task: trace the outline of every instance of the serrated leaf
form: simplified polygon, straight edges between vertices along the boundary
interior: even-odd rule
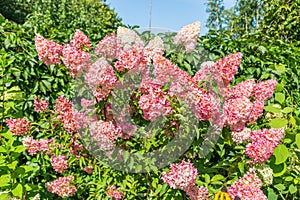
[[[274,149],[274,154],[272,155],[274,155],[276,159],[275,164],[277,165],[285,162],[289,155],[289,153],[288,149],[285,145],[281,144],[279,145]]]
[[[288,120],[283,118],[275,118],[271,120],[269,124],[271,127],[272,128],[281,128],[285,127],[288,123]]]

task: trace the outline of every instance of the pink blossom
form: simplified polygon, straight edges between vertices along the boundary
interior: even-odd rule
[[[87,107],[95,105],[93,101],[92,100],[84,99],[86,98],[81,98],[80,105],[83,107]]]
[[[162,175],[162,180],[170,186],[171,188],[176,189],[180,189],[186,191],[190,187],[195,185],[196,178],[198,173],[196,168],[194,168],[194,167],[190,161],[186,162],[183,159],[181,163],[171,164],[169,173],[163,172]]]
[[[177,34],[174,38],[174,43],[178,45],[183,44],[187,52],[191,52],[195,49],[200,32],[200,22],[195,22],[193,23],[183,27]]]
[[[208,188],[207,188],[203,186],[198,187],[196,186],[190,186],[186,191],[186,193],[189,197],[192,200],[209,200],[211,199],[207,196],[209,195]]]
[[[114,140],[118,138],[122,137],[122,131],[120,127],[114,124],[110,121],[109,122],[101,121],[102,120],[98,121],[89,122],[89,126],[91,135],[94,141],[96,141],[101,149],[108,150],[112,149],[114,145]]]
[[[70,122],[75,125],[74,126],[74,127],[73,131],[75,132],[80,130],[86,126],[88,115],[85,113],[80,112],[74,109],[73,108],[72,118],[75,119]],[[74,125],[70,126],[73,127],[73,126]]]
[[[254,88],[254,92],[255,100],[257,100],[263,102],[267,99],[272,97],[274,90],[277,84],[277,81],[272,79],[262,82],[256,84]]]
[[[190,75],[186,72],[179,68],[175,65],[169,60],[161,55],[158,55],[158,54],[154,56],[153,60],[154,70],[154,74],[156,78],[156,81],[162,84],[166,83],[177,82],[181,82],[182,86],[188,86],[192,81],[192,79]]]
[[[143,117],[147,120],[153,121],[154,120],[161,115],[166,116],[170,115],[171,114],[173,109],[170,105],[170,103],[167,99],[166,96],[166,92],[162,92],[162,86],[153,82],[149,82],[146,87],[145,83],[138,89],[143,92],[143,94],[140,98],[138,102],[138,103],[140,107],[143,112]]]
[[[196,117],[201,120],[207,120],[212,117],[213,102],[211,96],[206,92],[202,89],[197,87],[193,87],[192,94],[193,94],[196,101],[195,107],[194,108],[194,112]]]
[[[109,197],[114,199],[117,200],[121,200],[124,195],[123,191],[121,191],[119,187],[117,190],[116,186],[112,185],[110,186],[109,186],[107,191],[106,193]]]
[[[53,142],[55,141],[51,139],[49,140],[43,140],[45,139],[38,140],[34,139],[31,137],[24,137],[22,140],[23,145],[28,148],[27,149],[29,154],[30,155],[32,156],[39,152],[44,151],[45,151],[49,152],[50,150],[48,144]]]
[[[115,34],[116,33],[112,33],[108,35],[107,35],[100,41],[99,42],[95,50],[95,54],[101,56],[106,57],[104,58],[109,58],[114,59],[118,57],[121,51],[120,45],[118,43],[117,38]]]
[[[103,57],[99,59],[91,65],[89,67],[86,74],[84,76],[86,82],[89,86],[94,87],[98,87],[99,85],[102,87],[112,88],[116,85],[117,79],[114,74],[114,72],[112,67]]]
[[[203,81],[207,80],[208,76],[214,73],[215,73],[215,66],[214,68],[215,63],[211,61],[208,61],[203,63],[202,62],[200,70],[197,71],[193,78],[193,83],[194,81],[195,85],[197,85],[202,81]]]
[[[158,36],[157,36],[153,39],[152,39],[144,49],[144,56],[148,58],[149,59],[153,59],[155,55],[163,55],[165,51],[164,46],[162,39]]]
[[[264,194],[261,189],[262,185],[262,182],[257,175],[254,168],[251,168],[248,173],[247,173],[241,178],[232,185],[230,187],[228,190],[228,193],[233,200],[235,197],[239,197],[240,199],[247,200],[267,200],[267,198]]]
[[[34,100],[34,107],[35,111],[39,113],[44,111],[48,110],[49,101],[47,100],[40,99],[37,97],[35,97]]]
[[[85,46],[86,47],[90,49],[92,48],[92,46],[90,42],[90,40],[82,31],[77,29],[74,34],[73,38],[70,42],[70,46],[71,46],[77,49],[78,50],[83,50]]]
[[[91,174],[93,173],[94,167],[95,166],[88,166],[83,169],[86,173]]]
[[[46,189],[50,192],[58,195],[59,196],[63,198],[73,196],[76,192],[77,191],[76,187],[72,185],[72,183],[74,178],[73,176],[70,176],[66,177],[60,177],[51,182],[47,182],[45,185]]]
[[[257,100],[253,102],[251,107],[250,116],[249,114],[248,124],[251,125],[260,117],[263,115],[264,106],[264,102],[260,101],[261,100]]]
[[[37,34],[35,38],[35,45],[39,56],[39,60],[41,60],[44,64],[49,65],[56,64],[60,64],[61,62],[60,56],[62,55],[62,51],[63,47],[62,45],[58,44],[53,41],[45,39],[44,37],[39,34]]]
[[[260,130],[256,130],[251,132],[250,135],[251,143],[247,144],[245,151],[247,156],[255,160],[253,161],[255,162],[264,162],[268,160],[273,153],[276,146],[278,146],[282,137],[284,136],[284,130],[282,129],[264,129]]]
[[[136,67],[143,66],[146,64],[146,60],[144,56],[143,57],[143,53],[141,50],[134,48],[128,48],[127,50],[122,52],[119,57],[117,62],[115,64],[115,68],[119,71],[129,70],[134,68]]]
[[[250,137],[251,129],[247,128],[244,128],[242,131],[238,132],[232,132],[232,140],[237,143],[240,144],[249,140],[250,140]]]
[[[30,122],[26,122],[28,121],[24,118],[14,118],[16,119],[9,118],[11,119],[6,119],[6,123],[10,131],[15,135],[19,136],[30,132]]]
[[[141,39],[135,31],[124,27],[118,27],[117,32],[117,40],[120,47],[123,51],[127,51],[128,49],[133,48],[141,52],[142,48],[143,50],[144,45],[143,41]]]
[[[78,112],[80,111],[73,110],[73,103],[71,102],[66,98],[65,98],[61,95],[56,99],[56,103],[54,107],[55,111],[55,112],[58,116],[57,115],[57,119],[61,120],[62,123],[66,131],[71,134],[76,132],[83,127],[84,124],[86,119],[86,114],[82,113]]]
[[[249,80],[244,81],[235,86],[234,86],[229,90],[227,94],[227,98],[236,98],[245,97],[249,98],[251,96],[254,89],[255,83],[253,79],[249,79]]]
[[[57,172],[62,173],[66,172],[64,171],[69,168],[67,158],[66,160],[66,156],[62,155],[58,155],[60,156],[55,157],[57,156],[52,156],[51,159],[51,163],[53,167],[53,169]]]
[[[226,119],[225,124],[230,126],[231,130],[237,132],[238,132],[244,129],[245,125],[245,124],[248,120],[250,113],[252,104],[249,98],[243,96],[243,97],[232,99],[227,100],[224,105],[224,111]]]
[[[79,50],[76,49],[76,48],[69,45],[65,45],[62,51],[63,59],[64,57],[63,62],[65,66],[66,66],[70,73],[73,78],[75,78],[82,72],[84,68],[86,63],[89,61],[90,57],[89,53]]]
[[[231,54],[225,57],[220,59],[221,60],[216,61],[215,66],[218,71],[222,77],[223,78],[224,86],[229,85],[230,81],[231,81],[238,70],[238,66],[240,65],[242,57],[242,54],[240,53],[234,53],[236,54]]]

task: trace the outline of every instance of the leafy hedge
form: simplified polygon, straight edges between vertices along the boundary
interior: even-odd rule
[[[240,66],[235,84],[250,78],[254,78],[263,81],[270,78],[276,79],[279,83],[275,90],[275,99],[268,101],[263,118],[255,125],[258,127],[265,127],[269,125],[274,128],[279,127],[285,127],[286,133],[283,143],[276,149],[274,155],[267,164],[274,170],[274,186],[268,188],[269,199],[292,199],[299,196],[300,152],[299,153],[300,145],[300,83],[300,61],[300,41],[294,40],[287,42],[270,36],[267,41],[268,36],[260,32],[253,34],[244,35],[233,40],[229,38],[233,37],[229,31],[219,31],[221,32],[210,31],[207,35],[200,38],[199,43],[210,53],[210,57],[214,60],[224,56],[231,52],[241,52],[244,58]]]

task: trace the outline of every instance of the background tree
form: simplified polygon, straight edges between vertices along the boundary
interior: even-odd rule
[[[206,10],[209,14],[209,16],[206,23],[207,28],[208,28],[212,30],[218,30],[222,29],[223,20],[222,15],[222,14],[224,11],[224,7],[223,0],[209,0],[207,4],[207,8]]]

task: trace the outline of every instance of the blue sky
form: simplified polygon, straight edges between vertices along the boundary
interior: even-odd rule
[[[205,26],[208,15],[206,12],[206,4],[207,0],[152,0],[152,19],[151,21],[152,27],[156,27],[169,29],[173,30],[178,31],[181,27],[196,21],[201,21],[201,35],[203,35],[208,31]],[[117,12],[118,16],[122,18],[124,24],[129,25],[138,25],[142,28],[149,27],[150,5],[150,0],[106,0],[106,4],[107,4]],[[234,5],[234,0],[224,0],[225,8],[229,8]]]

